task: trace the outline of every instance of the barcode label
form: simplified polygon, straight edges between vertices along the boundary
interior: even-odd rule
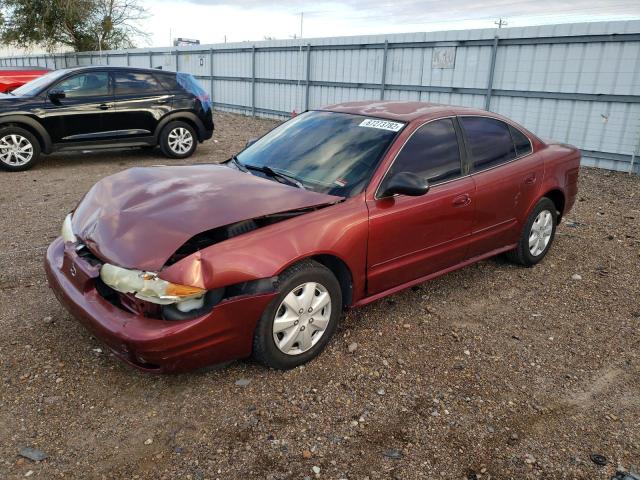
[[[405,125],[402,123],[389,121],[377,119],[365,119],[358,125],[362,127],[381,129],[396,132],[397,132]]]

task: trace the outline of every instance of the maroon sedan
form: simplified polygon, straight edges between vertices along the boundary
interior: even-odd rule
[[[557,223],[575,203],[580,154],[573,146],[544,142],[511,120],[485,111],[423,103],[385,102],[357,102],[306,112],[275,128],[224,164],[134,168],[98,181],[64,222],[61,236],[47,249],[46,266],[49,282],[62,304],[125,361],[149,372],[175,372],[251,355],[267,366],[284,369],[301,365],[318,355],[330,340],[344,308],[360,306],[451,271],[504,252],[516,262],[530,267],[541,261],[551,247]]]

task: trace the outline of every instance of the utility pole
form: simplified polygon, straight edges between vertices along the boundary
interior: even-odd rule
[[[300,37],[298,38],[303,38],[303,24],[304,12],[301,12],[300,15]]]
[[[494,24],[498,26],[498,29],[501,29],[503,25],[504,26],[507,26],[508,24],[506,21],[501,18],[500,17],[499,21],[494,22]]]

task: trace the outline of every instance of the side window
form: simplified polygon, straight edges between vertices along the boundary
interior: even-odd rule
[[[509,127],[506,123],[495,119],[484,117],[463,117],[459,118],[465,133],[473,163],[474,171],[478,171],[490,168],[513,159],[516,157],[516,151],[511,135]]]
[[[432,183],[442,182],[461,176],[461,162],[460,151],[456,133],[452,119],[443,119],[428,123],[415,132],[404,146],[392,166],[386,178],[390,178],[393,174],[405,171],[413,173]]]
[[[511,126],[509,126],[515,147],[517,156],[522,156],[531,153],[532,149],[531,143],[529,139],[519,130]]]
[[[99,96],[107,96],[109,93],[109,76],[107,72],[89,72],[76,75],[66,79],[55,85],[54,89],[65,91],[66,98],[77,98]]]
[[[148,73],[140,72],[115,72],[114,77],[115,95],[143,95],[157,93],[164,90],[154,76]]]
[[[157,76],[158,79],[166,90],[172,91],[177,90],[180,88],[176,78],[176,74],[159,73]]]

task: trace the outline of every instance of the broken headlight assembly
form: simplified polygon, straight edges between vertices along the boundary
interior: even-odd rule
[[[65,243],[73,243],[77,242],[77,238],[73,232],[72,227],[72,213],[69,213],[65,218],[61,230],[61,235]]]
[[[210,291],[197,287],[175,284],[162,279],[155,273],[123,268],[108,263],[103,265],[100,271],[100,278],[106,285],[118,292],[125,294],[132,294],[138,299],[162,306],[163,317],[169,320],[178,320],[190,318],[195,318],[198,314],[205,313],[215,306],[222,298],[224,289]]]

